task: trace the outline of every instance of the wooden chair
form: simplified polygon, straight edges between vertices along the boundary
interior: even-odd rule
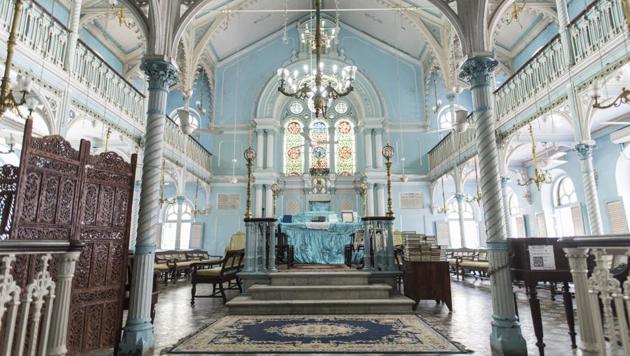
[[[276,248],[276,260],[278,264],[286,263],[288,270],[294,263],[294,247],[288,243],[288,239],[287,235],[279,230],[276,234],[277,241]]]
[[[234,251],[228,251],[218,267],[210,268],[205,268],[210,264],[215,265],[218,263],[212,262],[198,262],[191,265],[192,269],[191,280],[192,287],[191,292],[191,305],[194,305],[196,297],[211,298],[222,298],[224,304],[227,301],[225,293],[225,289],[237,289],[242,292],[240,280],[237,275],[241,268],[244,256],[244,250],[236,250]],[[206,284],[212,284],[213,288],[212,294],[208,295],[196,295],[196,286],[201,283]],[[236,281],[237,288],[230,287],[224,288],[224,283]],[[219,291],[215,290],[217,285],[219,286]]]

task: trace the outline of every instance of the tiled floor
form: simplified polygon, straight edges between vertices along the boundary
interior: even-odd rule
[[[422,301],[416,312],[423,317],[433,326],[451,339],[464,345],[469,349],[474,350],[474,355],[490,355],[489,343],[491,306],[490,284],[486,281],[476,281],[471,277],[462,282],[452,279],[453,312],[449,313],[447,308],[432,301]],[[226,314],[226,309],[222,304],[220,299],[198,299],[194,308],[189,304],[190,296],[190,284],[181,280],[176,286],[162,287],[158,303],[155,328],[156,344],[155,354],[160,354],[180,339],[189,335],[205,325]],[[547,355],[559,355],[568,356],[578,353],[571,349],[561,296],[553,303],[547,291],[541,289],[540,294]],[[524,337],[527,341],[529,354],[534,355],[538,354],[535,344],[535,338],[528,303],[524,292],[516,287],[518,303]],[[209,292],[201,285],[198,289],[198,294]],[[230,291],[227,298],[236,295],[236,291]]]

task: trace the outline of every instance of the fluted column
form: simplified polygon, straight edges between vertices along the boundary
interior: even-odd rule
[[[371,129],[365,129],[364,133],[365,135],[365,161],[366,169],[370,169],[373,168],[373,164],[372,155],[373,157],[372,140]]]
[[[274,132],[271,130],[267,130],[267,137],[266,158],[266,167],[269,171],[274,169]]]
[[[501,196],[503,204],[503,207],[506,224],[506,237],[509,238],[515,237],[516,235],[514,231],[514,227],[511,222],[511,218],[509,207],[509,200],[507,187],[511,177],[505,176],[501,176]]]
[[[586,200],[587,209],[587,213],[589,220],[592,235],[602,235],[603,233],[601,212],[598,200],[598,194],[593,165],[593,150],[595,146],[591,144],[578,143],[575,148],[580,162],[584,192]]]
[[[473,110],[476,116],[477,130],[477,142],[480,170],[480,178],[481,190],[484,200],[483,208],[487,234],[488,256],[490,267],[489,273],[491,282],[493,311],[492,322],[492,332],[490,338],[492,353],[499,355],[527,355],[527,345],[521,333],[520,324],[516,316],[513,296],[511,275],[509,267],[509,258],[506,237],[504,213],[500,189],[498,152],[495,131],[495,122],[491,105],[492,97],[490,86],[493,71],[498,62],[493,57],[479,56],[468,59],[462,66],[460,78],[470,83],[473,103]]]
[[[383,156],[381,153],[381,151],[383,147],[382,134],[382,130],[376,130],[375,133],[375,158],[376,156],[375,168],[380,169],[384,168],[383,167]]]
[[[376,186],[377,190],[377,198],[376,196],[377,202],[377,215],[383,217],[381,216],[385,216],[385,191],[384,186],[383,184],[379,184]]]
[[[575,296],[577,307],[580,343],[579,348],[583,355],[588,356],[602,355],[598,346],[601,333],[596,327],[601,324],[599,309],[599,305],[592,305],[588,285],[588,273],[587,260],[589,248],[565,248],[564,250],[570,266],[575,292]]]
[[[368,183],[367,196],[366,200],[367,204],[367,216],[374,216],[375,211],[374,206],[374,184]]]
[[[465,197],[461,190],[455,194],[455,198],[457,202],[458,216],[459,225],[460,229],[460,246],[462,247],[466,247],[465,232],[464,209],[464,199]]]
[[[258,218],[263,217],[263,185],[254,185],[255,193],[255,214],[254,216]]]
[[[256,152],[258,153],[256,159],[256,169],[258,170],[262,170],[264,166],[264,157],[263,153],[264,145],[264,131],[260,130],[256,130],[256,138],[257,148]]]
[[[71,297],[72,282],[74,275],[76,264],[80,256],[81,250],[64,253],[56,259],[57,269],[55,295],[56,295],[51,318],[50,331],[48,338],[47,355],[60,356],[67,354],[67,334]]]
[[[155,226],[158,222],[159,199],[160,193],[161,162],[163,157],[164,143],[165,111],[169,86],[177,80],[177,69],[175,65],[161,59],[146,58],[143,63],[142,68],[148,76],[148,112],[144,154],[138,230],[133,267],[129,309],[127,320],[119,350],[121,354],[143,354],[153,347],[154,343],[153,329],[150,313],[152,292],[155,244]]]

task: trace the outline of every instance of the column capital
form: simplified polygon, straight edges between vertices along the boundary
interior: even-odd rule
[[[501,187],[503,188],[507,187],[507,185],[511,180],[512,179],[508,176],[500,176]]]
[[[499,62],[495,58],[488,56],[479,56],[467,59],[461,67],[461,71],[459,74],[459,78],[471,85],[471,89],[477,86],[482,86],[489,85],[492,73]]]
[[[144,59],[141,65],[141,68],[148,77],[149,89],[167,89],[172,84],[176,83],[179,78],[177,66],[173,63],[160,58],[151,58],[149,57]]]
[[[592,158],[593,151],[595,147],[595,144],[583,143],[580,143],[576,144],[575,149],[577,153],[580,160],[586,160]]]
[[[454,196],[456,200],[460,203],[464,201],[465,195],[461,193],[456,193]]]
[[[186,198],[185,196],[181,195],[177,196],[176,197],[176,202],[178,205],[182,205],[185,202]]]

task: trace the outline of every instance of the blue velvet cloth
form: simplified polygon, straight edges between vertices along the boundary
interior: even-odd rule
[[[294,246],[294,257],[295,263],[302,264],[344,264],[344,246],[352,243],[352,239],[351,234],[362,228],[362,224],[358,223],[339,223],[331,224],[328,230],[312,229],[308,229],[304,223],[282,223],[281,228],[282,232],[287,233],[288,243]]]

